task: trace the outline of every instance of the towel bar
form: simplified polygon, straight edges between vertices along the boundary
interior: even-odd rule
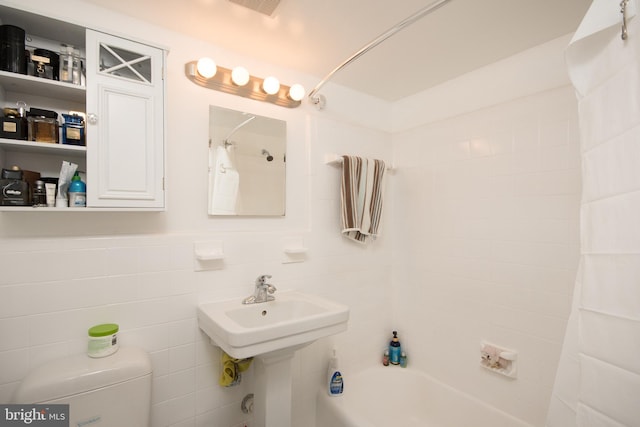
[[[342,156],[335,154],[331,153],[333,154],[325,154],[325,159],[324,163],[330,165],[340,165],[344,162]],[[386,166],[386,170],[390,172],[392,172],[396,169],[392,165],[385,162]]]

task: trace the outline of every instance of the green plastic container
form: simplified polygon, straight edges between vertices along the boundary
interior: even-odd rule
[[[102,324],[91,327],[88,331],[88,356],[95,358],[105,357],[115,353],[119,347],[117,338],[117,334],[119,330],[119,326],[116,324]]]

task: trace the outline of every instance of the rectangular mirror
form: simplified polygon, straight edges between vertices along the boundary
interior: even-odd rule
[[[208,211],[209,215],[232,215],[285,216],[286,136],[286,122],[284,121],[210,105],[209,118],[209,178]]]

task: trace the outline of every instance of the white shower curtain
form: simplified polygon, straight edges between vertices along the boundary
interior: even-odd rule
[[[618,0],[595,0],[566,52],[569,72],[579,100],[583,179],[583,190],[581,208],[581,262],[577,277],[574,301],[547,420],[547,427],[640,427],[640,17],[628,21],[628,40],[621,40],[622,17]],[[629,1],[629,16],[635,14],[635,1]]]
[[[238,213],[238,205],[240,177],[232,158],[224,146],[217,146],[215,152],[213,182],[210,186],[211,194],[209,198],[210,203],[209,210],[209,214],[234,215]]]

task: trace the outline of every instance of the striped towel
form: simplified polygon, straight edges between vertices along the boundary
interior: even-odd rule
[[[342,233],[347,237],[358,242],[365,243],[371,238],[375,239],[379,234],[378,230],[380,225],[383,203],[385,164],[383,160],[369,159],[344,155],[343,160],[343,168],[341,190],[341,205]]]

